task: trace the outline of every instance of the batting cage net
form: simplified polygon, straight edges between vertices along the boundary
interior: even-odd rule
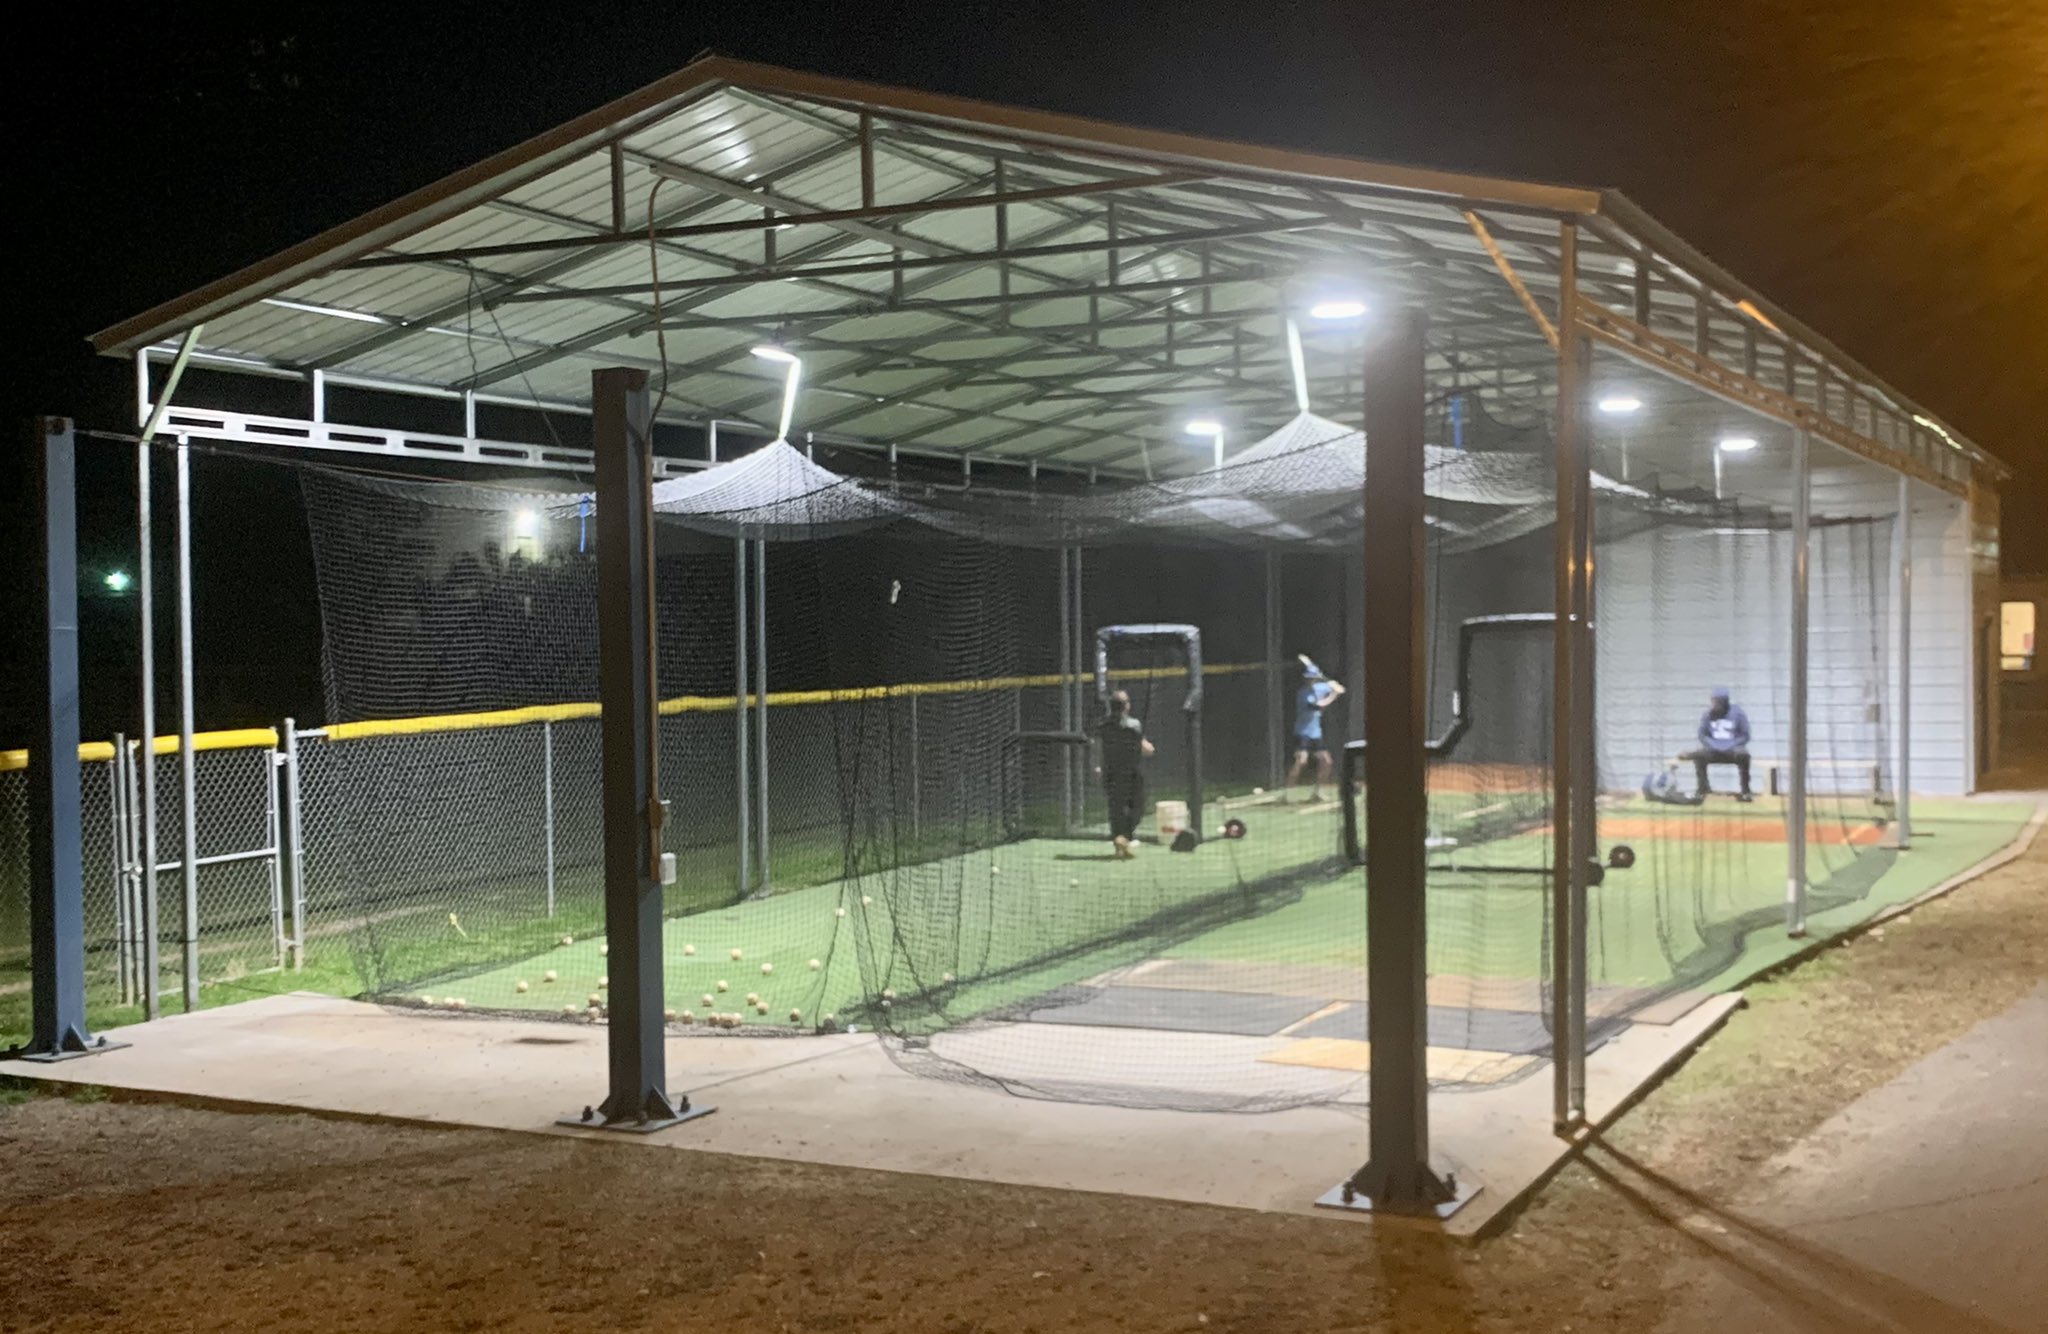
[[[1147,1106],[1255,1110],[1364,1097],[1366,954],[1358,698],[1365,642],[1358,557],[1365,448],[1357,430],[1306,413],[1213,471],[1148,482],[923,470],[867,454],[774,444],[656,488],[661,777],[678,864],[663,948],[671,1023],[678,1034],[877,1032],[907,1066],[1029,1094]],[[1696,998],[1787,913],[1789,773],[1805,764],[1809,913],[1862,902],[1891,865],[1894,682],[1887,671],[1898,489],[1886,470],[1812,447],[1807,697],[1793,698],[1791,559],[1799,509],[1789,433],[1619,364],[1596,371],[1656,407],[1661,426],[1635,437],[1622,411],[1595,420],[1597,860],[1588,901],[1591,1040]],[[594,530],[587,493],[373,479],[302,468],[320,586],[331,721],[300,741],[307,913],[344,933],[368,993],[400,1004],[602,1020],[609,990],[602,913]],[[1514,1077],[1550,1051],[1555,468],[1547,424],[1516,428],[1457,393],[1432,404],[1428,464],[1430,1070],[1438,1084],[1468,1086]]]

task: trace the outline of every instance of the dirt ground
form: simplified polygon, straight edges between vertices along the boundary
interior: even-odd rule
[[[1289,1216],[684,1153],[653,1154],[608,1144],[490,1132],[428,1129],[20,1091],[0,1094],[0,1330],[555,1331],[929,1331],[953,1334],[1072,1330],[1398,1331],[1646,1331],[1687,1294],[1684,1261],[1714,1252],[1711,1206],[1737,1197],[1775,1155],[1850,1101],[2029,992],[2048,972],[2048,839],[2023,859],[1900,921],[1759,986],[1721,1035],[1552,1183],[1500,1237],[1467,1246],[1414,1226]]]

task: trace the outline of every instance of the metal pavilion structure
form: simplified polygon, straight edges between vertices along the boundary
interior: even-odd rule
[[[95,336],[97,351],[132,359],[145,453],[155,439],[587,472],[601,455],[664,428],[702,433],[693,456],[648,455],[647,475],[669,475],[719,461],[719,430],[771,437],[793,379],[752,352],[766,342],[802,357],[802,435],[812,441],[1020,474],[1155,475],[1189,470],[1314,401],[1355,422],[1369,385],[1404,398],[1371,408],[1372,458],[1420,443],[1426,406],[1460,394],[1501,422],[1553,433],[1557,442],[1555,976],[1570,983],[1591,835],[1591,545],[1587,427],[1595,355],[1622,359],[1898,475],[1899,484],[1959,497],[1995,541],[1997,460],[1613,192],[1499,180],[1165,133],[710,57],[579,119]],[[1374,897],[1375,1047],[1415,1053],[1374,1076],[1374,1161],[1427,1162],[1419,1013],[1376,990],[1420,978],[1419,882],[1409,907]],[[1419,833],[1420,752],[1406,753],[1400,673],[1420,671],[1420,658],[1377,643],[1367,739],[1387,738],[1373,769],[1372,827]],[[1393,465],[1382,496],[1369,496],[1368,571],[1420,564],[1419,476]],[[300,383],[305,411],[289,418],[176,399],[186,365]],[[460,404],[463,430],[436,433],[339,420],[327,410],[329,386]],[[1583,1102],[1583,978],[1559,988],[1556,1122],[1569,1132]],[[491,438],[477,423],[504,408],[595,419],[588,441]],[[660,1091],[659,1005],[636,1035],[615,1023],[614,1093],[629,1043],[639,1092]],[[1335,298],[1365,304],[1366,322],[1318,322],[1314,308]],[[1786,499],[1800,507],[1829,479],[1817,468]],[[1184,432],[1191,412],[1216,429],[1195,449]],[[618,534],[625,493],[599,479]],[[1650,424],[1637,448],[1678,458]],[[51,1044],[83,1025],[53,1011]],[[625,571],[607,595],[640,598]]]

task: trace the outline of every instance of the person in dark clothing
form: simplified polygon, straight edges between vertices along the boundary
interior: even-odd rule
[[[1132,858],[1132,846],[1145,801],[1145,787],[1141,761],[1155,752],[1152,743],[1144,737],[1142,721],[1132,716],[1129,693],[1117,689],[1108,698],[1108,711],[1097,725],[1096,736],[1100,751],[1099,766],[1109,810],[1109,821],[1117,859]]]
[[[1728,687],[1717,687],[1711,692],[1709,709],[1702,715],[1697,734],[1699,747],[1685,756],[1695,763],[1698,795],[1703,798],[1710,794],[1709,767],[1713,765],[1735,765],[1741,786],[1737,795],[1739,801],[1752,801],[1749,744],[1751,737],[1750,725],[1745,710],[1732,703]]]

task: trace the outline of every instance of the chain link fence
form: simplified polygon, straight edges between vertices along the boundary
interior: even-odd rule
[[[80,761],[85,997],[95,1028],[142,1020],[154,960],[156,989],[164,1009],[183,1006],[188,956],[181,760],[175,752],[155,755],[157,811],[155,885],[145,873],[139,746],[124,740],[89,747]],[[281,844],[285,815],[280,751],[260,745],[196,750],[194,760],[193,924],[189,973],[198,992],[290,965],[296,932]],[[0,1048],[24,1043],[31,1036],[29,914],[29,774],[24,766],[0,767]]]
[[[321,985],[379,995],[532,955],[560,936],[598,933],[603,923],[600,721],[593,712],[517,724],[443,726],[441,720],[283,734],[275,744],[199,749],[194,753],[194,938],[187,939],[182,760],[175,750],[156,754],[155,885],[145,873],[139,744],[90,746],[81,766],[87,1005],[98,1028],[142,1019],[152,959],[163,1008],[183,1009],[188,971],[199,993],[314,962]],[[767,707],[767,864],[762,866],[756,768],[741,783],[738,729],[758,723],[729,699],[692,699],[661,717],[663,788],[674,800],[668,847],[678,855],[678,883],[667,900],[674,915],[719,908],[753,894],[822,885],[863,871],[846,836],[848,803],[907,797],[890,856],[912,863],[1063,826],[1085,828],[1102,822],[1101,798],[1084,766],[1069,780],[1063,753],[1033,747],[986,758],[1006,775],[995,807],[955,783],[959,737],[986,734],[986,716],[1000,714],[1008,730],[1049,730],[1059,717],[1059,685],[1032,683],[936,683],[879,698],[771,698]],[[28,773],[20,767],[0,770],[0,1044],[29,1037]],[[1245,788],[1265,772],[1266,741],[1257,726],[1267,673],[1226,668],[1209,681],[1211,786]],[[1155,698],[1165,773],[1177,773],[1179,682],[1166,680]]]

